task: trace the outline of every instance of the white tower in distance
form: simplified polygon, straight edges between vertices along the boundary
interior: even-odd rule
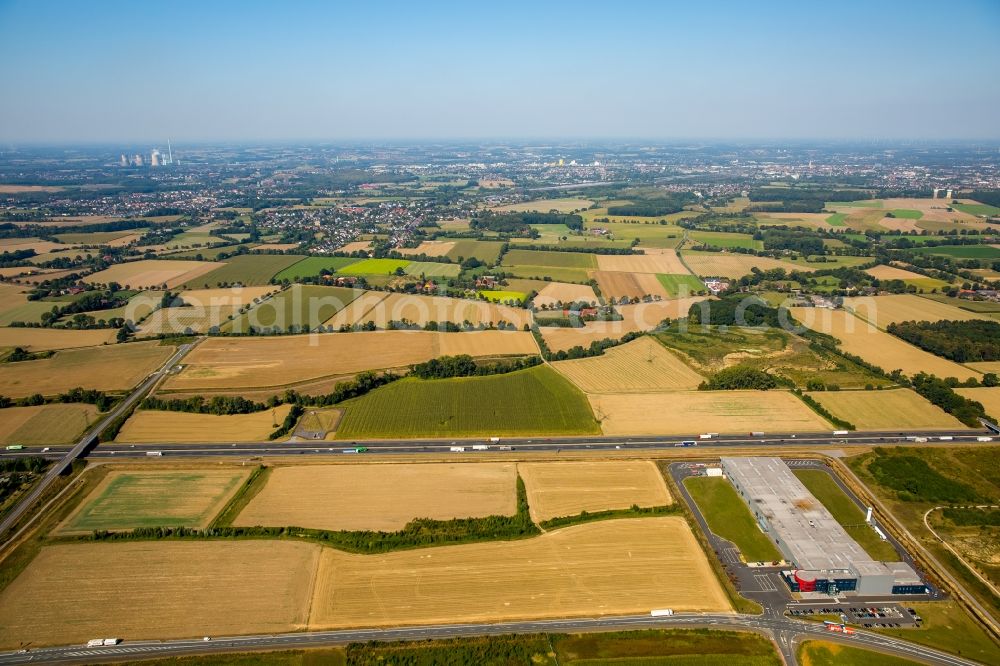
[[[151,153],[151,158],[150,165],[154,167],[160,166],[160,153],[158,149],[153,149]]]

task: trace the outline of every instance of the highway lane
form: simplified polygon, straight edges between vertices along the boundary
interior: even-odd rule
[[[473,445],[487,445],[491,452],[503,452],[508,447],[515,451],[570,451],[683,448],[683,442],[690,442],[690,446],[704,448],[745,446],[787,448],[808,446],[833,447],[840,445],[864,445],[868,446],[913,444],[915,438],[925,438],[927,442],[976,443],[979,438],[991,436],[985,431],[903,431],[855,432],[834,435],[830,432],[796,433],[768,433],[762,436],[727,434],[701,440],[698,434],[689,435],[634,437],[554,437],[550,438],[526,437],[503,438],[498,443],[485,439],[410,439],[339,441],[313,440],[299,440],[280,443],[253,441],[186,443],[181,444],[168,442],[139,444],[105,443],[88,453],[90,457],[98,459],[110,457],[145,457],[148,451],[159,451],[166,455],[230,456],[262,456],[312,454],[340,454],[346,449],[358,446],[368,448],[367,454],[390,453],[412,454],[449,452],[452,446],[466,447],[466,452],[471,454]],[[16,452],[1,452],[0,457],[40,455],[41,446]],[[48,456],[59,455],[65,452],[65,447],[49,447]]]
[[[69,646],[37,649],[22,653],[12,652],[0,653],[0,664],[53,663],[89,663],[206,653],[241,652],[270,649],[297,649],[339,645],[352,642],[410,640],[508,634],[543,633],[568,633],[657,628],[699,627],[749,629],[773,636],[788,665],[796,663],[794,651],[797,644],[807,639],[820,639],[876,649],[900,656],[920,659],[929,663],[950,666],[967,666],[975,662],[887,636],[861,631],[850,637],[828,631],[823,625],[798,621],[782,616],[753,616],[729,614],[680,614],[669,617],[627,616],[543,620],[481,624],[458,624],[330,631],[230,637],[213,637],[212,641],[192,640],[125,642],[117,646],[96,648]]]
[[[67,450],[39,481],[11,510],[0,523],[0,536],[5,537],[9,531],[23,515],[42,495],[51,483],[71,465],[110,423],[128,410],[158,382],[194,345],[186,344],[180,346],[170,359],[136,388],[91,429],[83,435],[79,441]]]

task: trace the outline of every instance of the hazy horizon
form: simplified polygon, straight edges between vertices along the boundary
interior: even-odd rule
[[[429,8],[390,1],[347,7],[301,2],[289,7],[259,3],[134,3],[0,2],[0,82],[6,101],[0,108],[0,141],[6,144],[82,144],[163,142],[168,138],[185,143],[518,141],[731,142],[780,141],[903,142],[992,141],[1000,138],[1000,91],[991,82],[1000,77],[1000,53],[992,47],[1000,21],[1000,2],[967,0],[942,6],[925,2],[847,3],[824,7],[772,2],[765,8],[718,1],[693,7],[636,2],[615,4],[561,3],[541,7],[517,2],[498,7],[437,4]]]

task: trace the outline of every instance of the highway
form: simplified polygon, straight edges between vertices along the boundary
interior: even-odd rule
[[[101,460],[113,457],[146,457],[148,451],[159,451],[165,456],[282,456],[303,454],[341,455],[345,450],[360,446],[368,449],[365,454],[403,454],[446,453],[454,446],[466,447],[466,454],[473,455],[472,445],[487,445],[490,452],[518,451],[648,450],[652,449],[683,448],[682,443],[689,442],[691,447],[756,447],[799,448],[810,446],[833,448],[840,445],[857,445],[872,446],[914,443],[914,438],[925,438],[927,442],[974,443],[984,437],[1000,440],[987,431],[901,431],[855,432],[834,435],[831,431],[804,433],[767,433],[761,437],[748,434],[721,434],[708,439],[700,439],[700,434],[666,436],[608,437],[603,436],[534,438],[503,438],[498,443],[485,439],[392,439],[347,441],[306,440],[302,439],[285,442],[246,441],[190,443],[179,444],[170,442],[137,444],[104,443],[89,452],[88,457]],[[40,455],[40,447],[21,451],[0,453],[0,457]],[[52,447],[45,455],[62,457],[67,451],[67,447]]]
[[[368,629],[229,637],[213,637],[211,641],[191,640],[126,642],[117,646],[96,648],[77,646],[36,649],[21,653],[13,652],[0,653],[0,664],[53,663],[72,664],[130,660],[155,657],[172,657],[190,654],[251,651],[269,649],[300,649],[369,641],[420,640],[466,636],[537,633],[567,633],[658,628],[699,627],[746,629],[763,632],[771,636],[788,664],[795,664],[795,649],[801,641],[814,638],[881,650],[896,655],[949,666],[965,666],[976,663],[959,657],[872,632],[860,631],[850,637],[828,631],[822,624],[797,621],[781,615],[752,616],[729,614],[681,614],[668,617],[626,616],[510,622]]]
[[[55,479],[71,466],[74,460],[81,456],[86,449],[109,424],[128,410],[150,390],[194,345],[186,344],[180,346],[176,352],[160,369],[153,373],[86,433],[73,446],[66,448],[65,452],[39,481],[11,510],[0,523],[0,538],[4,537],[30,507],[40,498]]]

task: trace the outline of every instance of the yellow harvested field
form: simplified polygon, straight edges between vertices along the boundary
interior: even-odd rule
[[[981,387],[977,388],[956,388],[955,390],[960,396],[980,402],[984,406],[986,413],[994,418],[1000,419],[1000,387]]]
[[[180,293],[181,298],[189,307],[210,307],[234,305],[241,306],[253,304],[263,298],[280,290],[279,286],[271,285],[258,286],[223,288],[197,289],[186,290]]]
[[[436,356],[452,356],[465,354],[476,357],[509,356],[536,355],[540,352],[531,332],[486,330],[460,333],[430,333],[436,336],[437,352]]]
[[[99,346],[114,341],[117,331],[113,329],[100,329],[80,330],[45,328],[0,328],[0,347],[22,347],[31,351],[41,351]]]
[[[365,530],[398,531],[415,518],[428,518],[440,520],[497,515],[513,515],[516,511],[516,467],[514,463],[433,464],[395,464],[319,465],[280,467],[273,469],[264,487],[249,503],[234,521],[235,526],[293,526],[332,530]]]
[[[906,429],[921,430],[944,429],[950,430],[965,428],[963,424],[910,389],[896,389],[877,391],[822,391],[809,394],[835,416],[853,424],[860,430],[885,430]]]
[[[20,270],[28,273],[14,279],[15,282],[30,284],[39,284],[44,281],[53,280],[57,280],[79,272],[78,270],[72,269],[59,270],[37,269],[32,270],[31,267],[22,267]],[[55,257],[48,255],[50,259]],[[37,259],[36,256],[31,259]]]
[[[495,210],[509,212],[536,212],[547,213],[554,210],[561,213],[568,213],[583,210],[589,208],[594,202],[588,199],[572,198],[566,198],[562,199],[546,199],[507,205],[499,207]]]
[[[36,268],[32,266],[16,266],[12,267],[0,268],[0,278],[5,279],[32,274],[33,275],[40,276],[44,274],[54,272],[52,269]]]
[[[5,239],[0,239],[0,253],[5,252],[13,252],[31,249],[38,255],[61,250],[67,250],[76,246],[73,245],[50,241],[43,240],[36,238],[9,238]]]
[[[890,280],[897,279],[901,280],[924,279],[928,279],[924,276],[917,273],[890,265],[881,264],[865,270],[867,274],[880,280]]]
[[[590,394],[588,398],[605,435],[649,435],[692,434],[696,432],[747,433],[764,429],[781,432],[821,431],[830,429],[830,425],[790,392],[772,390],[768,391],[683,391],[636,394]]]
[[[134,234],[128,234],[114,239],[102,244],[111,247],[124,247],[138,241],[143,235],[135,232]]]
[[[987,313],[978,314],[947,304],[909,294],[900,294],[869,297],[850,297],[844,299],[844,308],[883,329],[892,323],[907,321],[928,321],[955,320],[992,319]]]
[[[962,380],[980,376],[978,372],[943,358],[933,355],[907,343],[844,310],[831,310],[820,308],[796,308],[789,309],[796,320],[814,330],[838,338],[841,342],[841,349],[864,359],[888,372],[898,369],[909,375],[915,374],[922,371],[942,378],[955,377]]]
[[[167,334],[206,333],[213,327],[221,327],[238,313],[240,307],[229,305],[210,307],[175,307],[158,309],[146,318],[137,328],[136,333],[137,337],[152,336]]]
[[[531,322],[531,314],[528,310],[501,305],[486,301],[396,293],[390,293],[353,321],[345,323],[359,324],[373,321],[378,328],[386,328],[390,321],[408,321],[423,326],[430,322],[452,322],[461,326],[466,320],[475,325],[505,322],[512,323],[519,329]]]
[[[606,298],[618,299],[625,297],[629,299],[650,296],[665,298],[669,295],[654,273],[636,273],[599,270],[601,271],[590,271],[589,276],[597,282],[602,294]]]
[[[446,255],[455,245],[455,241],[423,241],[417,248],[396,248],[399,253],[405,255],[425,255],[431,257],[440,257]]]
[[[98,413],[95,406],[87,404],[48,404],[36,406],[4,408],[0,420],[0,444],[7,445],[14,444],[33,445],[68,444],[76,441],[88,427],[96,422]]]
[[[539,290],[533,302],[536,307],[551,306],[558,302],[565,304],[576,302],[598,303],[598,297],[591,286],[556,282],[549,282]]]
[[[174,333],[184,333],[189,329],[196,333],[206,333],[213,327],[221,327],[239,314],[240,309],[250,307],[270,294],[277,292],[279,288],[272,285],[267,286],[201,289],[183,291],[180,295],[185,304],[184,306],[159,309],[143,320],[137,331],[139,335],[156,335]],[[146,304],[134,299],[129,302],[127,310],[140,309]],[[137,322],[143,318],[126,314],[126,318]]]
[[[224,265],[220,262],[207,262],[176,260],[141,260],[120,264],[116,264],[104,270],[83,278],[84,281],[93,284],[105,284],[113,282],[135,289],[143,288],[176,287]]]
[[[283,386],[326,377],[353,374],[368,370],[404,367],[440,356],[467,353],[474,356],[538,353],[530,332],[488,331],[465,333],[447,333],[416,331],[375,331],[369,332],[314,334],[274,337],[208,338],[184,358],[184,370],[166,380],[165,388],[173,390],[257,388]]]
[[[631,393],[691,389],[696,388],[705,379],[650,336],[644,336],[623,345],[606,350],[602,356],[555,362],[551,365],[586,393]]]
[[[685,274],[689,273],[686,267],[682,264],[675,251],[665,249],[654,254],[649,253],[641,255],[597,255],[598,268],[602,271],[609,271],[639,273],[646,273]]]
[[[964,364],[982,373],[993,373],[1000,374],[1000,361],[987,361],[985,362],[971,362]]]
[[[695,254],[691,252],[683,252],[683,259],[695,274],[704,277],[725,277],[735,279],[751,273],[754,266],[763,270],[775,268],[795,269],[802,270],[801,266],[767,257],[721,252],[715,253]]]
[[[364,240],[366,241],[357,241],[348,243],[336,249],[338,252],[351,253],[359,251],[368,251],[371,246],[371,241]]]
[[[248,414],[218,415],[138,409],[122,428],[115,441],[125,443],[154,443],[165,442],[188,443],[223,443],[237,441],[267,441],[269,435],[281,425],[292,406],[286,404],[267,411]]]
[[[0,313],[4,312],[23,305],[28,302],[27,295],[29,288],[21,286],[5,284],[0,284]],[[24,269],[14,269],[18,271]]]
[[[592,512],[628,508],[634,505],[645,507],[661,506],[671,503],[671,497],[661,473],[653,461],[621,461],[530,463],[518,463],[518,471],[525,484],[532,519],[537,522],[559,517],[579,515],[582,511]]]
[[[678,611],[728,611],[731,607],[706,558],[685,520],[679,517],[647,518],[601,521],[552,531],[535,538],[508,542],[461,545],[377,555],[353,555],[331,550],[324,550],[315,587],[309,624],[311,631],[341,627],[415,625],[557,617],[590,617],[617,614],[647,614],[653,608],[672,608]]]
[[[707,300],[704,296],[692,296],[683,298],[666,299],[645,303],[617,306],[617,310],[623,317],[622,322],[628,331],[643,331],[655,329],[664,319],[675,319],[686,317],[692,305]],[[594,324],[616,322],[590,322]]]
[[[321,546],[281,541],[149,541],[48,545],[0,595],[0,646],[8,650],[25,644],[38,645],[81,643],[96,637],[123,636],[133,640],[294,631],[305,628]]]
[[[263,251],[273,250],[274,251],[284,252],[297,249],[300,245],[300,243],[264,243],[259,245],[255,245],[253,249]]]
[[[332,326],[336,330],[343,326],[350,326],[361,319],[379,303],[387,297],[387,293],[374,291],[365,291],[357,298],[350,303],[344,308],[335,313],[333,317],[326,321],[323,325],[328,327]]]
[[[894,218],[884,217],[878,221],[879,226],[894,231],[900,231],[906,233],[919,232],[918,220],[907,218]]]
[[[26,185],[13,184],[0,184],[0,193],[6,194],[11,193],[36,192],[58,192],[63,190],[65,188],[58,186]]]
[[[50,358],[10,363],[0,364],[0,394],[16,398],[34,394],[51,395],[64,392],[76,387],[109,391],[119,391],[130,389],[168,360],[175,350],[173,346],[160,346],[158,342],[137,342],[126,344],[60,351]],[[29,331],[38,329],[21,329]]]
[[[791,227],[800,226],[829,229],[832,228],[827,221],[830,215],[827,213],[790,213],[768,212],[766,213],[755,213],[754,215],[759,218],[761,226],[765,226],[771,224],[777,224],[786,225]]]
[[[917,210],[923,213],[920,221],[947,221],[974,222],[978,221],[976,217],[955,209],[948,211],[951,201],[943,199],[921,198],[892,198],[883,200],[883,210],[904,209]]]

